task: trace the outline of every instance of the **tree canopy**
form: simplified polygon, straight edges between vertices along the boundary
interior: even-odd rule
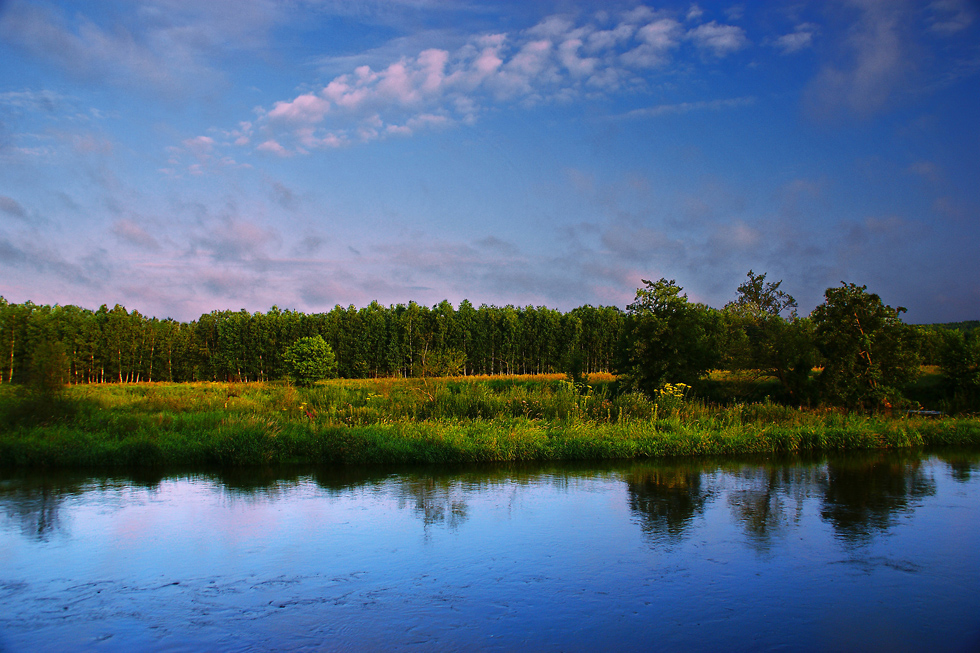
[[[578,378],[600,372],[618,372],[622,387],[652,394],[667,382],[697,386],[712,368],[732,371],[749,387],[775,377],[783,386],[772,398],[797,404],[817,403],[874,408],[893,404],[916,375],[920,361],[941,365],[946,398],[965,409],[976,408],[979,331],[966,333],[973,324],[907,326],[898,318],[905,309],[886,306],[879,297],[852,283],[826,290],[824,302],[807,317],[796,316],[797,301],[782,289],[781,284],[751,270],[723,311],[690,301],[675,280],[644,281],[627,308],[582,306],[565,313],[548,307],[475,305],[464,300],[456,308],[446,300],[432,307],[414,303],[383,306],[375,301],[363,308],[336,306],[328,312],[310,314],[273,307],[267,312],[211,311],[190,322],[148,317],[119,305],[90,310],[74,306],[15,304],[0,297],[0,383],[20,383],[55,389],[60,384],[165,381],[272,381],[296,374],[297,359],[285,354],[296,341],[319,338],[330,349],[335,365],[313,375],[345,377],[566,373]]]
[[[824,396],[831,401],[849,406],[877,407],[891,403],[899,397],[901,388],[914,380],[919,370],[919,361],[913,346],[912,332],[899,320],[904,307],[893,308],[883,303],[878,294],[868,293],[866,287],[843,283],[840,288],[828,288],[825,293],[825,302],[815,308],[811,314],[816,344],[825,361],[820,380]]]
[[[337,365],[333,350],[320,335],[301,338],[289,345],[282,356],[291,378],[297,385],[306,386],[311,386],[320,380],[332,377],[335,373]]]
[[[701,304],[691,303],[675,281],[662,278],[655,282],[643,280],[645,287],[637,289],[635,299],[628,307],[621,348],[618,372],[629,387],[651,394],[665,383],[684,383],[690,385],[702,378],[721,359],[717,348],[720,331],[720,321],[717,312]]]

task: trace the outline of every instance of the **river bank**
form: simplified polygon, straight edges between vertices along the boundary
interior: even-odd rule
[[[0,467],[48,467],[209,465],[238,466],[298,463],[361,464],[450,463],[503,461],[624,459],[675,456],[789,453],[919,447],[980,445],[980,420],[975,417],[925,417],[905,414],[858,414],[829,409],[801,409],[767,402],[714,405],[687,398],[685,388],[676,388],[655,400],[613,390],[611,376],[575,386],[557,376],[417,380],[413,379],[335,380],[305,390],[285,384],[162,384],[73,386],[56,396],[35,395],[11,386],[0,389]]]

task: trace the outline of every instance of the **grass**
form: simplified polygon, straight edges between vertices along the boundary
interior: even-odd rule
[[[0,467],[42,467],[220,465],[228,467],[291,463],[367,464],[386,463],[443,463],[538,460],[587,460],[696,455],[762,454],[980,444],[980,420],[974,417],[941,418],[852,414],[830,409],[797,409],[765,400],[719,404],[671,396],[652,401],[640,395],[617,392],[612,376],[594,376],[587,385],[574,386],[558,375],[437,379],[334,380],[303,389],[280,383],[217,383],[72,386],[59,395],[38,395],[16,386],[0,386]]]

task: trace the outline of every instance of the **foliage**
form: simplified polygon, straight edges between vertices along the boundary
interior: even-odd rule
[[[300,338],[286,349],[283,355],[283,360],[287,367],[290,377],[298,386],[312,386],[317,381],[331,377],[335,372],[337,365],[332,348],[325,342],[321,336]]]
[[[756,275],[751,269],[747,274],[748,279],[737,288],[737,298],[725,306],[723,310],[751,318],[756,321],[769,318],[780,317],[784,311],[790,311],[789,318],[795,318],[798,305],[795,299],[787,293],[779,289],[782,281],[774,282],[765,282],[766,273]]]
[[[59,394],[65,386],[67,381],[67,361],[61,342],[46,340],[40,343],[33,352],[33,359],[30,374],[30,385],[35,391],[45,395],[53,396]]]
[[[584,395],[558,375],[542,378],[333,380],[308,388],[262,383],[237,384],[219,383],[72,386],[65,397],[75,408],[50,420],[28,419],[19,406],[32,401],[23,387],[0,387],[0,467],[118,465],[148,467],[167,465],[214,465],[233,466],[303,463],[365,464],[621,458],[908,447],[936,444],[959,445],[980,443],[980,425],[975,418],[953,419],[898,418],[827,410],[802,410],[765,402],[715,407],[687,397],[688,390],[674,383],[655,402],[637,393],[614,393],[608,377],[593,381],[591,392]],[[660,400],[680,401],[671,411],[658,410]],[[427,382],[430,394],[417,392]]]
[[[567,380],[574,385],[580,386],[584,384],[587,385],[589,380],[587,375],[583,374],[584,368],[584,359],[580,352],[575,351],[569,357],[569,361],[566,366],[567,372],[566,371]]]
[[[656,390],[656,402],[658,409],[668,415],[678,411],[684,404],[688,394],[691,390],[691,386],[684,383],[666,383]]]
[[[447,377],[462,376],[466,363],[466,357],[465,353],[454,349],[430,353],[424,358],[420,368],[421,372],[418,376],[429,377]]]
[[[637,289],[634,302],[628,306],[618,371],[626,385],[652,396],[664,383],[671,381],[693,385],[721,360],[718,348],[721,331],[721,322],[719,313],[703,305],[691,303],[675,281],[662,278],[656,282],[642,280],[646,287]]]
[[[566,313],[543,307],[475,306],[464,300],[457,309],[446,300],[431,308],[416,303],[383,306],[376,302],[362,308],[336,306],[327,313],[307,314],[273,307],[266,312],[213,311],[187,323],[146,317],[119,305],[90,310],[72,306],[38,306],[31,303],[11,304],[0,296],[0,382],[29,382],[35,350],[45,342],[60,343],[66,360],[67,381],[72,384],[85,383],[168,381],[269,381],[286,378],[287,372],[282,356],[286,346],[300,338],[321,336],[335,352],[338,374],[345,378],[564,372],[572,352],[582,356],[584,374],[611,371],[624,315],[618,308],[583,306]]]
[[[766,274],[756,275],[750,269],[747,281],[738,287],[736,300],[726,305],[724,310],[725,342],[723,347],[725,369],[750,371],[757,380],[768,377],[777,378],[787,400],[797,405],[811,402],[810,373],[816,361],[817,352],[813,339],[812,323],[808,319],[796,317],[797,303],[792,296],[779,289],[782,282],[765,282]],[[781,314],[789,310],[789,318],[785,319]]]
[[[842,287],[826,289],[824,302],[811,313],[817,347],[824,358],[824,369],[820,376],[821,389],[826,400],[850,407],[880,408],[888,406],[901,399],[901,389],[916,378],[919,370],[919,361],[912,347],[913,335],[911,329],[902,323],[899,316],[906,308],[893,308],[883,303],[877,294],[868,293],[865,286],[842,283]]]
[[[947,396],[953,401],[955,406],[969,411],[980,411],[980,330],[975,329],[966,333],[956,330],[949,330],[942,333],[942,343],[939,354],[941,371]]]
[[[77,307],[10,303],[0,296],[0,383],[37,384],[42,377],[71,384],[216,381],[269,382],[287,378],[284,350],[299,338],[320,336],[334,351],[338,375],[344,378],[420,377],[562,373],[579,385],[595,375],[622,369],[624,388],[652,393],[665,381],[694,384],[708,366],[739,372],[743,398],[766,396],[803,406],[816,400],[810,370],[818,361],[813,322],[793,317],[796,302],[763,274],[750,273],[723,312],[689,302],[674,282],[660,281],[661,302],[648,281],[628,313],[614,307],[581,306],[565,313],[547,307],[474,305],[465,300],[455,307],[446,300],[430,307],[414,303],[383,306],[376,302],[362,308],[337,306],[325,313],[308,314],[273,307],[266,312],[213,311],[187,323],[148,317],[119,305],[91,310]],[[973,323],[919,327],[907,346],[920,352],[922,362],[938,365],[943,331],[954,326],[966,331]],[[781,387],[774,390],[765,385],[775,378]]]

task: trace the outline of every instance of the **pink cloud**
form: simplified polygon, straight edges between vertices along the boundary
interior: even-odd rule
[[[274,139],[269,139],[255,148],[259,151],[272,153],[282,157],[287,157],[293,154]]]
[[[348,143],[353,140],[370,141],[390,135],[415,133],[419,128],[458,123],[472,124],[487,103],[512,101],[527,104],[567,101],[583,94],[594,96],[620,87],[636,77],[636,70],[667,65],[672,51],[685,43],[685,29],[678,20],[645,8],[625,14],[609,29],[599,30],[594,22],[577,25],[565,17],[549,16],[534,27],[511,35],[500,33],[475,37],[455,51],[430,48],[376,70],[365,64],[331,80],[318,92],[308,92],[289,100],[276,102],[255,127],[267,131],[267,140],[257,150],[283,155]],[[687,40],[700,49],[722,56],[746,46],[748,42],[741,27],[712,22],[687,32]],[[235,140],[247,145],[251,131],[250,124]],[[606,24],[609,16],[597,16],[595,20]]]

